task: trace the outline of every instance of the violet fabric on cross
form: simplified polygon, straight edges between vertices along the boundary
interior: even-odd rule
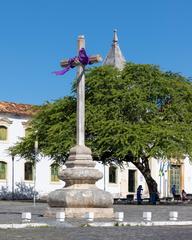
[[[73,63],[77,61],[79,62],[83,65],[91,64],[89,58],[86,53],[85,49],[83,48],[82,47],[79,51],[79,54],[77,58],[77,56],[73,58],[69,59],[68,64],[68,66],[62,70],[53,72],[54,74],[59,75],[63,75],[72,68],[74,67]]]
[[[85,65],[90,64],[89,57],[88,57],[84,48],[82,48],[79,50],[79,54],[78,58],[81,64]]]
[[[62,70],[58,71],[54,71],[53,73],[57,75],[63,75],[68,71],[70,71],[68,70],[72,67],[70,66],[68,66]]]

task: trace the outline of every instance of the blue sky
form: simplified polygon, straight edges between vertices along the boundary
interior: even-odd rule
[[[42,104],[47,101],[51,101],[70,94],[71,90],[71,85],[76,73],[74,69],[63,76],[54,76],[51,72],[60,69],[59,63],[61,59],[75,56],[77,49],[77,36],[83,34],[86,39],[86,49],[89,54],[101,54],[104,58],[108,52],[112,42],[113,29],[118,29],[119,44],[122,51],[127,60],[137,63],[149,63],[159,65],[162,70],[170,70],[174,72],[178,72],[188,77],[192,77],[192,0],[126,0],[98,0],[94,1],[82,0],[73,0],[68,1],[62,0],[35,0],[31,1],[23,0],[2,0],[0,3],[0,74],[1,88],[0,101],[10,101],[20,103]]]

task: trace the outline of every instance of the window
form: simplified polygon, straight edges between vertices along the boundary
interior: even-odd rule
[[[24,166],[24,180],[28,181],[32,181],[33,179],[33,164],[30,162],[26,162]]]
[[[176,194],[180,194],[181,190],[181,166],[179,165],[171,165],[170,172],[170,189],[174,184],[176,187]]]
[[[4,141],[7,140],[7,127],[3,126],[0,126],[0,140]]]
[[[0,180],[5,180],[6,179],[7,169],[7,163],[6,162],[0,161]]]
[[[109,169],[109,183],[117,183],[117,167],[113,166],[110,166]]]
[[[59,169],[59,165],[57,164],[52,164],[51,167],[51,181],[54,182],[58,182],[59,180],[58,175]]]
[[[128,170],[128,192],[135,192],[135,176],[136,170]]]

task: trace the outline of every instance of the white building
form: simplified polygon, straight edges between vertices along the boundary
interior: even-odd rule
[[[32,163],[24,159],[17,157],[10,156],[8,149],[21,139],[21,137],[24,137],[27,131],[27,123],[30,119],[32,115],[31,105],[24,104],[20,104],[4,102],[0,102],[0,186],[8,187],[9,191],[14,191],[17,183],[23,183],[34,186],[34,169]],[[46,193],[64,185],[62,182],[57,181],[57,177],[55,175],[55,165],[52,165],[52,160],[43,159],[37,163],[36,172],[36,183],[35,183],[37,191],[41,194]]]

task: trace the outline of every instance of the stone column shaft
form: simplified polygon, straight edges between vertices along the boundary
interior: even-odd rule
[[[85,145],[85,75],[83,72],[84,70],[82,66],[80,64],[77,68],[77,77],[78,81],[77,86],[77,113],[76,132],[76,144],[79,145]],[[79,36],[78,39],[78,52],[81,48],[85,48],[85,40],[84,36]]]

